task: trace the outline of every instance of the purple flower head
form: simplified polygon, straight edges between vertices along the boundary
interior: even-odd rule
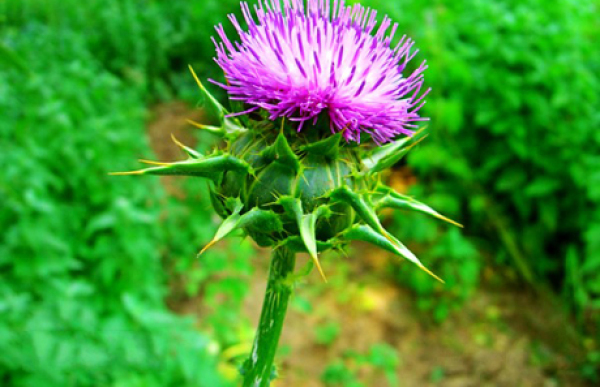
[[[428,120],[418,115],[429,89],[420,94],[424,79],[425,61],[406,78],[401,72],[418,51],[411,52],[414,42],[403,36],[395,47],[391,47],[391,41],[397,28],[386,15],[377,29],[376,11],[358,5],[346,6],[343,0],[335,0],[330,8],[330,0],[307,0],[306,8],[303,0],[284,0],[282,5],[280,0],[259,0],[252,14],[247,2],[240,3],[248,29],[244,31],[233,14],[228,16],[240,36],[240,42],[231,43],[220,24],[216,28],[221,41],[214,40],[217,52],[216,61],[224,71],[227,85],[210,80],[225,89],[233,100],[239,100],[253,106],[248,110],[233,115],[243,114],[262,108],[268,112],[272,121],[282,116],[298,123],[298,132],[306,121],[316,122],[321,113],[328,114],[331,132],[343,131],[346,141],[360,141],[360,132],[369,133],[376,143],[386,143],[399,134],[412,135],[415,122]]]

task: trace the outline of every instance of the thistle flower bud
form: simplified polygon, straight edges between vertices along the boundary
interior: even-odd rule
[[[419,139],[413,132],[417,122],[427,120],[418,115],[428,90],[420,94],[424,81],[425,61],[406,78],[402,71],[417,52],[412,50],[413,42],[405,37],[392,49],[391,44],[397,25],[386,35],[392,21],[385,17],[376,31],[376,12],[358,5],[345,6],[344,0],[334,0],[332,8],[328,0],[306,0],[278,0],[259,0],[254,16],[246,2],[241,5],[248,30],[243,30],[233,15],[229,17],[240,37],[240,42],[231,43],[220,24],[217,28],[220,41],[214,40],[217,50],[216,61],[224,71],[226,83],[210,80],[228,92],[233,109],[230,113],[212,96],[191,70],[209,109],[219,122],[218,126],[193,125],[221,136],[225,145],[205,156],[173,139],[188,155],[188,160],[169,163],[145,161],[151,168],[117,174],[187,175],[209,179],[212,206],[223,219],[214,237],[200,253],[238,228],[260,245],[273,250],[261,316],[251,353],[241,368],[245,386],[268,386],[276,374],[273,363],[293,284],[296,252],[307,252],[325,281],[318,257],[319,253],[328,249],[341,249],[351,240],[365,241],[407,259],[437,279],[406,246],[385,230],[376,213],[385,207],[415,210],[458,225],[424,204],[396,192],[382,183],[380,173],[398,162]],[[377,146],[367,141],[359,144],[364,137],[372,139]]]
[[[416,138],[408,137],[393,141],[397,135],[412,135],[417,122],[427,120],[417,115],[427,91],[420,93],[424,82],[425,61],[406,78],[402,72],[415,54],[412,41],[404,36],[393,49],[390,44],[398,26],[385,17],[377,29],[376,12],[358,5],[346,6],[343,0],[334,1],[332,8],[327,0],[300,0],[260,0],[253,15],[247,3],[241,3],[248,30],[243,30],[233,15],[229,17],[240,37],[240,42],[231,43],[220,24],[217,28],[220,41],[214,40],[217,50],[216,62],[224,69],[226,83],[210,80],[226,90],[236,110],[230,113],[214,99],[192,71],[204,97],[219,118],[221,126],[197,126],[223,136],[226,146],[205,157],[178,143],[190,157],[187,161],[164,163],[129,174],[168,174],[204,177],[211,181],[211,200],[216,211],[224,220],[209,246],[236,229],[241,229],[262,246],[308,252],[323,276],[317,256],[320,251],[342,248],[349,240],[364,240],[403,257],[431,274],[403,244],[385,230],[377,216],[377,211],[386,207],[411,209],[450,221],[429,207],[382,184],[379,174],[400,160],[416,142]],[[365,135],[381,146],[357,144]]]

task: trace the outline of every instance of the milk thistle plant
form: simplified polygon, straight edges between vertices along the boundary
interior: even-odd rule
[[[210,108],[220,118],[217,126],[195,125],[223,137],[224,146],[205,156],[173,139],[190,156],[187,160],[168,163],[152,162],[149,168],[120,174],[186,175],[206,178],[209,182],[212,205],[223,220],[213,239],[201,252],[236,229],[240,229],[259,245],[272,249],[269,277],[259,324],[251,353],[241,368],[245,386],[267,386],[276,375],[273,363],[289,300],[297,275],[294,271],[297,252],[306,252],[322,277],[326,278],[317,255],[328,249],[341,250],[352,240],[365,241],[405,258],[436,278],[405,245],[384,229],[376,213],[383,208],[411,209],[454,223],[427,206],[386,186],[379,175],[400,160],[416,142],[413,135],[419,122],[428,120],[418,114],[428,90],[423,89],[425,61],[408,74],[403,73],[408,63],[416,54],[411,40],[405,36],[391,46],[397,27],[387,16],[377,25],[376,12],[360,5],[346,6],[343,0],[286,0],[259,0],[252,10],[246,2],[241,4],[246,26],[242,27],[233,15],[228,16],[240,38],[232,43],[221,25],[216,27],[216,62],[224,71],[224,82],[210,80],[228,93],[232,108],[228,110],[215,100],[191,70]]]

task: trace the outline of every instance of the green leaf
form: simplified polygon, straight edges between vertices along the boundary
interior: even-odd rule
[[[225,155],[218,155],[205,157],[201,159],[190,159],[183,161],[168,163],[159,162],[144,160],[139,160],[142,162],[159,166],[135,171],[125,172],[115,172],[110,175],[143,175],[147,174],[156,175],[167,175],[190,176],[214,178],[216,174],[230,170],[252,174],[254,173],[252,167],[244,161],[231,155],[223,154]]]

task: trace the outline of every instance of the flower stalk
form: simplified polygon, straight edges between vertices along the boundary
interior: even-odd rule
[[[295,253],[284,246],[273,250],[271,260],[268,280],[259,323],[256,333],[251,354],[242,367],[243,381],[243,387],[256,387],[269,386],[270,382],[277,376],[273,364],[286,314],[288,304],[293,288],[292,276],[295,265]]]

